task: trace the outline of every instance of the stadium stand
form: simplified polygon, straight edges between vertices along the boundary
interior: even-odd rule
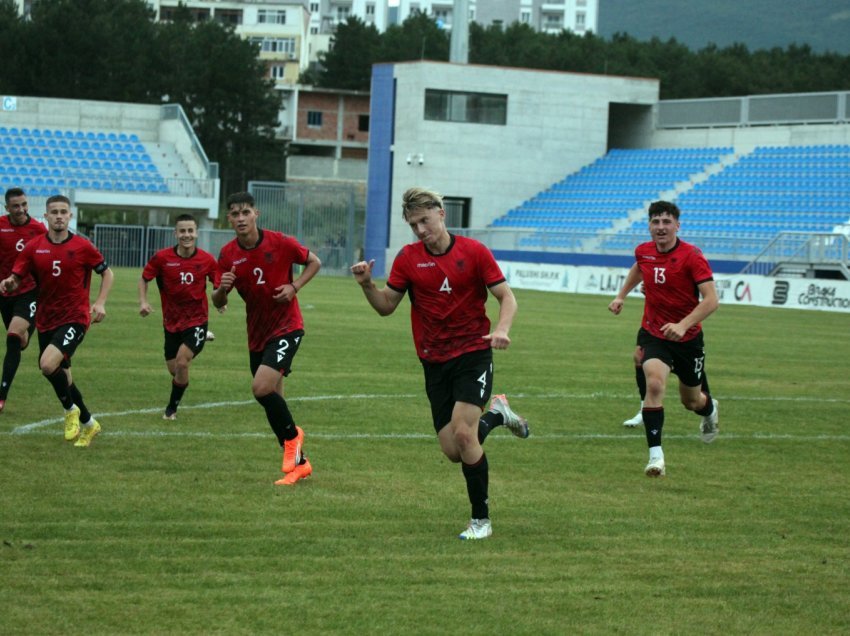
[[[755,255],[780,231],[830,232],[850,220],[850,146],[842,145],[759,147],[739,155],[730,147],[679,149],[610,150],[605,156],[541,192],[493,222],[492,227],[528,230],[519,243],[525,248],[566,248],[576,244],[567,234],[587,236],[584,244],[603,251],[631,251],[637,243],[646,240],[646,203],[661,197],[676,201],[683,211],[681,237],[699,243],[707,253],[739,257]]]
[[[67,188],[76,188],[110,192],[142,192],[167,194],[170,189],[147,149],[135,133],[7,127],[0,125],[0,188],[5,189],[15,186],[22,187],[32,196],[49,196]]]

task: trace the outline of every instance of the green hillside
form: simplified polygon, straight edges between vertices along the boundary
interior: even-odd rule
[[[712,43],[724,47],[737,42],[745,44],[751,50],[807,44],[816,52],[831,51],[845,55],[850,54],[850,4],[845,0],[721,0],[698,2],[694,0],[600,0],[599,19],[599,35],[607,38],[617,32],[626,33],[640,40],[647,40],[655,36],[663,40],[673,37],[696,51]]]

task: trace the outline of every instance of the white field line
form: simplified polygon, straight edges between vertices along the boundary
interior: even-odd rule
[[[124,431],[111,429],[103,432],[110,436],[137,437],[189,437],[218,439],[225,438],[239,438],[268,437],[268,432],[249,432],[215,433],[200,431]],[[722,434],[722,439],[749,439],[809,441],[850,441],[850,435],[799,435],[764,433],[743,434]],[[314,433],[309,436],[313,438],[333,440],[358,439],[432,439],[434,434],[418,433],[403,434],[393,433]],[[410,399],[418,397],[418,394],[350,394],[294,397],[286,398],[288,402],[356,400]],[[535,435],[532,427],[532,439],[627,439],[633,437],[643,437],[642,431],[629,435],[626,430],[618,434],[592,433],[548,433],[544,435]],[[598,392],[586,394],[555,393],[539,395],[512,393],[512,397],[534,399],[590,399],[603,398],[629,400],[634,398],[633,394],[628,396]],[[724,396],[723,401],[776,401],[850,403],[848,399],[804,397],[736,397]],[[7,434],[18,435],[45,432],[53,435],[53,431],[43,431],[46,427],[61,423],[64,419],[60,417],[41,420],[16,427]],[[193,405],[181,405],[181,411],[213,408],[252,405],[254,400],[213,402]],[[162,411],[161,407],[148,408],[96,414],[98,418],[107,418],[158,413]],[[665,433],[665,438],[687,439],[697,436]]]

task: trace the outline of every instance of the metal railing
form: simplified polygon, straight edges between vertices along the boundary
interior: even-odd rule
[[[846,278],[850,280],[850,242],[845,234],[833,233],[781,232],[742,270],[741,274],[775,275],[782,273],[783,269],[791,271],[796,270],[800,273],[815,269],[835,269],[843,272]]]

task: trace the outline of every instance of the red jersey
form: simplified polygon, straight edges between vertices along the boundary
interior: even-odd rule
[[[306,264],[310,251],[293,238],[276,231],[260,230],[258,243],[253,248],[245,249],[234,239],[222,247],[218,261],[218,269],[215,279],[215,287],[220,287],[221,275],[235,267],[235,288],[245,302],[249,350],[255,352],[262,351],[269,339],[303,329],[303,321],[297,297],[290,302],[278,303],[272,297],[278,293],[277,288],[293,281],[293,264]]]
[[[698,285],[713,280],[713,273],[708,262],[699,248],[694,245],[678,240],[670,252],[660,253],[652,241],[640,244],[635,251],[636,260],[641,272],[645,291],[645,300],[642,327],[654,336],[665,339],[660,329],[665,324],[679,322],[695,308],[700,301]],[[682,341],[692,340],[701,330],[701,324],[697,323],[685,333]]]
[[[29,241],[41,235],[46,234],[47,230],[43,224],[28,217],[26,222],[22,225],[12,225],[9,215],[0,217],[0,279],[5,279],[12,273],[12,269],[16,259]],[[28,292],[36,287],[36,283],[33,277],[29,275],[23,277],[19,286],[15,291],[9,294],[1,294],[7,296],[16,296]]]
[[[145,281],[156,280],[161,300],[164,326],[167,331],[175,333],[204,324],[208,321],[208,301],[206,291],[206,281],[214,282],[217,265],[214,257],[205,251],[196,248],[192,255],[185,257],[178,254],[176,246],[160,250],[153,255],[143,270],[142,277]]]
[[[417,356],[429,362],[445,362],[466,353],[490,348],[490,342],[481,338],[490,333],[490,324],[485,307],[489,288],[506,280],[489,249],[474,239],[452,235],[450,245],[445,254],[432,255],[421,241],[407,245],[400,250],[393,263],[387,285],[398,292],[408,292],[411,302],[411,325]]]
[[[39,236],[28,243],[16,260],[12,272],[23,278],[28,274],[34,275],[38,287],[37,308],[35,323],[39,332],[46,332],[71,323],[83,324],[87,328],[90,323],[90,283],[92,270],[100,273],[108,269],[103,257],[91,242],[70,232],[68,238],[61,243],[52,243],[46,235]]]

